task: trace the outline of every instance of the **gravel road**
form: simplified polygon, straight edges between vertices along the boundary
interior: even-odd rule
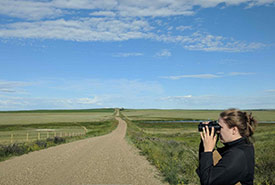
[[[126,133],[127,125],[120,117],[115,118],[119,121],[118,127],[111,133],[107,135],[81,140],[34,152],[7,160],[0,163],[0,185],[26,185],[24,184],[33,185],[42,185],[46,184],[51,185],[75,185],[79,184],[84,185],[90,185],[94,184],[101,185],[158,185],[165,184],[159,179],[161,179],[156,169],[146,160],[144,156],[140,156],[138,150],[126,142],[124,138]]]

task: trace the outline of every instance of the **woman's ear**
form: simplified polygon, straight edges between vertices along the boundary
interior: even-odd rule
[[[232,135],[236,135],[239,134],[239,131],[237,127],[236,126],[232,128]]]

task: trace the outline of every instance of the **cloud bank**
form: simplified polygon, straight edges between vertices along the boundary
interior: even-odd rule
[[[102,15],[113,16],[117,14],[120,16],[130,17],[128,16],[139,17],[144,17],[149,16],[156,17],[160,16],[161,17],[179,15],[192,15],[196,13],[196,7],[204,8],[208,8],[215,7],[220,4],[223,4],[224,7],[243,4],[248,8],[256,6],[269,5],[274,5],[275,1],[273,0],[233,0],[229,1],[221,0],[210,1],[192,0],[187,0],[183,1],[175,0],[166,1],[160,0],[151,1],[143,0],[83,0],[57,0],[45,1],[23,0],[0,0],[0,13],[4,15],[25,19],[33,20],[37,20],[45,18],[50,18],[59,17],[63,15],[69,14],[67,10],[88,10],[93,11],[91,15]]]
[[[10,21],[6,21],[5,24],[0,25],[0,38],[49,39],[56,39],[83,42],[100,41],[125,41],[133,39],[148,39],[161,42],[178,43],[185,49],[211,52],[211,51],[234,52],[244,52],[251,51],[266,47],[266,44],[258,42],[248,42],[235,40],[224,36],[214,35],[204,32],[200,32],[193,29],[191,25],[178,25],[175,29],[182,32],[180,35],[176,34],[166,33],[160,34],[156,25],[159,21],[158,17],[166,17],[178,15],[181,16],[188,16],[193,15],[198,11],[196,7],[206,8],[215,7],[220,4],[227,6],[245,4],[249,7],[267,5],[273,5],[275,1],[271,0],[244,0],[224,1],[220,0],[214,1],[202,1],[198,0],[192,1],[180,1],[176,0],[166,1],[158,0],[154,1],[138,0],[140,1],[128,0],[54,0],[50,1],[10,0],[2,0],[0,3],[0,14],[5,16],[18,18],[20,19],[5,19]],[[191,33],[185,33],[185,29],[191,31]]]
[[[210,79],[226,77],[231,76],[243,76],[250,75],[254,75],[257,73],[240,72],[231,72],[227,74],[226,74],[222,72],[218,72],[217,74],[196,74],[186,75],[170,76],[164,76],[159,78],[161,78],[173,80],[178,80],[184,78],[191,78],[206,79]]]

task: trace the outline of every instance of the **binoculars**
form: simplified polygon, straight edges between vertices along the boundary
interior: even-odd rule
[[[212,129],[213,126],[214,128],[214,134],[217,134],[215,133],[221,129],[221,127],[218,122],[219,121],[211,121],[207,124],[203,124],[203,122],[200,122],[199,126],[198,124],[198,131],[201,132],[202,132],[204,127],[207,126],[208,126],[209,130],[209,133],[211,133]]]

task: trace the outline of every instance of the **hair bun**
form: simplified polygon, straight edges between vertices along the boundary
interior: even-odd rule
[[[246,134],[244,134],[248,137],[252,136],[254,132],[257,122],[256,121],[252,115],[252,113],[249,114],[249,115],[245,112],[244,112],[247,122]]]

